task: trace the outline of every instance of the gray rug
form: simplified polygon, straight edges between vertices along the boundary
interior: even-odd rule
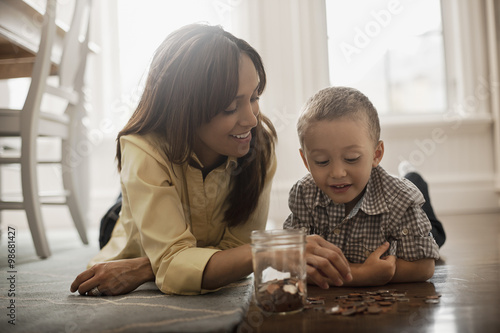
[[[98,248],[97,241],[88,246],[83,246],[73,231],[49,233],[49,241],[53,254],[49,259],[39,260],[34,253],[29,231],[16,233],[16,261],[14,269],[8,268],[7,228],[2,226],[3,232],[0,247],[1,290],[0,299],[1,309],[0,332],[233,332],[242,319],[251,300],[252,278],[246,279],[226,287],[215,293],[198,296],[172,296],[161,293],[153,283],[147,283],[132,293],[121,296],[93,298],[70,293],[69,289],[72,281],[85,267],[88,260],[96,253]],[[8,322],[15,316],[15,326]],[[97,240],[97,236],[93,232],[90,237]]]

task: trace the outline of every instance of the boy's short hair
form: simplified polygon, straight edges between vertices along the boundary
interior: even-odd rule
[[[345,117],[357,120],[361,119],[366,121],[368,132],[376,145],[380,138],[380,124],[377,110],[366,96],[356,89],[348,87],[329,87],[319,91],[308,100],[302,109],[297,125],[298,134],[301,146],[303,147],[304,136],[308,128],[313,122],[325,120],[329,121]]]

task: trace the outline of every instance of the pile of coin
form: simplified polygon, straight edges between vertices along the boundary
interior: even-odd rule
[[[329,314],[337,314],[347,316],[358,314],[376,314],[385,313],[391,310],[394,304],[398,304],[397,308],[399,313],[409,311],[409,306],[418,306],[422,305],[415,302],[410,302],[410,298],[407,297],[406,292],[401,292],[394,290],[379,290],[377,291],[369,291],[352,293],[335,297],[335,301],[336,305],[329,307],[324,306],[325,302],[323,297],[311,297],[307,298],[307,307]],[[423,298],[425,303],[432,304],[437,304],[441,295],[432,295],[428,296],[415,296],[412,298]]]
[[[266,312],[278,313],[294,311],[302,309],[304,307],[305,297],[305,289],[302,281],[294,278],[290,278],[286,279],[269,281],[260,285],[256,294],[257,304]]]

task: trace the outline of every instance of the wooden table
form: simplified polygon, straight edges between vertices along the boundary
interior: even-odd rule
[[[473,221],[465,219],[453,222],[452,228],[447,228],[448,240],[441,250],[441,258],[437,263],[434,276],[430,281],[422,283],[391,284],[382,287],[368,288],[331,288],[326,291],[312,285],[308,286],[308,297],[324,297],[326,309],[335,305],[340,301],[336,297],[353,293],[362,293],[383,289],[404,292],[409,302],[394,302],[384,313],[374,314],[357,314],[349,316],[327,314],[314,308],[305,310],[299,313],[287,315],[269,315],[264,313],[252,302],[245,319],[239,326],[238,332],[399,332],[437,332],[441,333],[456,332],[500,332],[500,220],[497,215],[486,221]],[[441,295],[438,304],[426,304],[424,296]]]
[[[0,79],[4,79],[24,77],[31,77],[34,62],[40,39],[43,22],[43,14],[45,10],[43,1],[21,0],[0,0]],[[57,70],[57,64],[61,55],[64,34],[69,29],[64,16],[60,19],[56,19],[57,30],[52,57],[53,66],[50,73],[55,74]]]

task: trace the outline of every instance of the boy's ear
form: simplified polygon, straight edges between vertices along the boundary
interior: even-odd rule
[[[374,156],[373,160],[372,165],[373,168],[377,166],[378,166],[382,159],[384,154],[384,144],[382,140],[380,140],[377,145],[375,149]]]
[[[299,151],[300,155],[307,170],[310,171],[309,168],[307,161],[307,160],[304,153],[302,149],[300,147]]]

